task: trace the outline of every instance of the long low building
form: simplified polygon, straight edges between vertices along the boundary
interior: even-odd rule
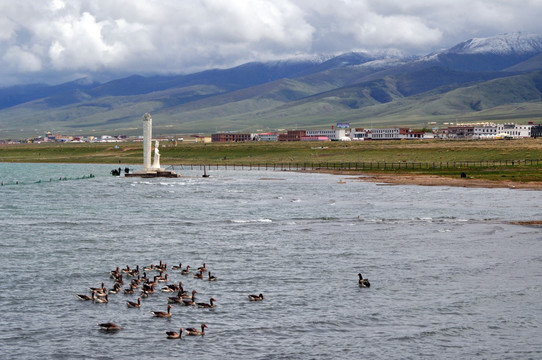
[[[254,139],[258,141],[278,141],[278,134],[275,132],[270,132],[266,133],[260,133],[255,136]]]
[[[251,141],[252,139],[252,135],[250,134],[236,133],[216,133],[211,135],[212,142],[242,142]]]
[[[502,136],[513,138],[527,138],[533,136],[532,131],[535,126],[531,123],[526,125],[522,125],[518,124],[509,123],[507,124],[485,124],[473,127],[473,137],[478,139],[504,137]]]
[[[371,129],[355,128],[350,131],[350,138],[353,140],[390,140],[413,139],[421,139],[425,138],[425,133],[418,131],[413,131],[407,128],[379,128]]]
[[[338,140],[343,139],[346,135],[346,130],[343,128],[336,128],[338,129],[334,129],[312,130],[306,130],[306,137],[317,138],[326,137],[330,140]]]

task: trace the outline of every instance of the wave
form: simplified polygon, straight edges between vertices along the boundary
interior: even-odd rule
[[[273,221],[273,220],[265,218],[262,218],[258,219],[240,219],[230,220],[231,223],[272,223]]]

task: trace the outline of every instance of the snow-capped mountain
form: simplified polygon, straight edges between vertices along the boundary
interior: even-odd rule
[[[493,54],[497,55],[522,54],[533,54],[542,52],[542,36],[537,34],[527,34],[518,32],[516,33],[504,34],[492,37],[484,38],[474,38],[463,42],[443,52],[450,54]]]
[[[519,33],[504,34],[485,38],[473,38],[460,43],[448,49],[434,52],[423,57],[418,61],[416,65],[421,66],[441,66],[455,70],[474,72],[501,71],[525,61],[534,56],[542,53],[542,35],[538,34],[531,34]]]

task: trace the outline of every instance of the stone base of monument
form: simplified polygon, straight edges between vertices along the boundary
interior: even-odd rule
[[[175,178],[182,177],[182,175],[181,174],[177,174],[173,171],[160,169],[158,170],[136,171],[132,173],[126,174],[125,173],[125,177],[132,177],[153,178],[160,177],[171,178]]]

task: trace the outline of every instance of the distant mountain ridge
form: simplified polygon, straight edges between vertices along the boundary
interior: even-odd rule
[[[500,55],[517,54],[536,54],[542,52],[542,36],[535,34],[511,33],[513,34],[504,34],[489,38],[474,38],[463,42],[447,50],[446,53],[467,54],[496,54]]]
[[[167,133],[207,132],[231,130],[251,131],[301,126],[308,127],[328,126],[336,122],[349,122],[357,126],[377,125],[408,125],[423,126],[427,123],[484,119],[516,119],[540,121],[542,106],[542,35],[516,33],[467,40],[450,48],[418,58],[404,58],[351,52],[332,57],[295,59],[262,63],[249,63],[228,69],[216,69],[184,75],[146,77],[135,75],[101,84],[82,79],[54,86],[28,85],[0,89],[0,139],[22,133],[39,135],[51,129],[62,132],[109,132],[138,135],[142,113],[152,112],[158,130]],[[494,88],[500,88],[501,94],[495,93]]]

